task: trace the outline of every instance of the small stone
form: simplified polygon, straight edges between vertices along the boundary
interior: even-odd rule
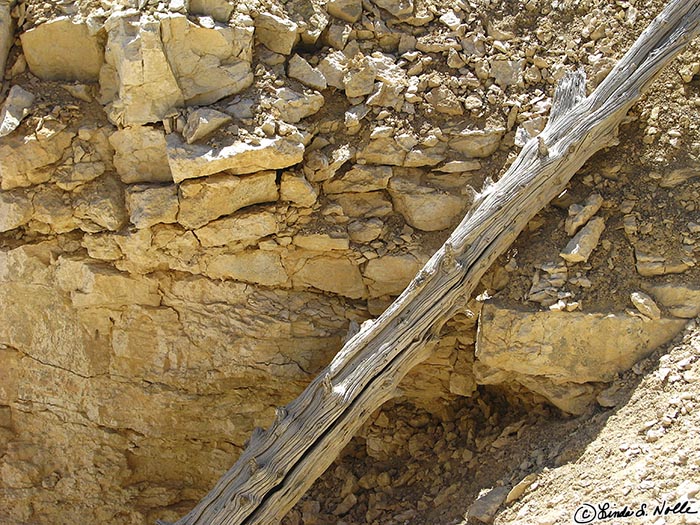
[[[138,228],[147,228],[159,223],[172,223],[176,222],[179,207],[177,193],[177,187],[173,185],[162,186],[148,185],[132,185],[127,188],[126,195],[127,210],[130,214],[130,221]]]
[[[348,232],[351,240],[360,243],[368,243],[378,238],[381,234],[383,229],[384,223],[380,220],[376,218],[365,220],[358,220],[348,223]]]
[[[32,202],[23,192],[17,191],[12,192],[2,191],[0,194],[0,232],[8,231],[19,227],[29,222],[32,216]]]
[[[506,503],[511,503],[519,499],[525,492],[537,479],[537,473],[531,473],[526,476],[511,489],[508,493],[505,500]]]
[[[638,311],[650,319],[657,320],[661,318],[661,312],[659,308],[650,296],[642,292],[634,292],[629,296],[633,304]]]
[[[317,69],[312,67],[307,61],[295,53],[289,61],[288,70],[288,76],[299,81],[306,86],[320,91],[326,89],[327,85],[326,80],[322,73]]]
[[[34,95],[18,85],[14,85],[10,90],[3,106],[2,112],[0,112],[0,137],[3,137],[13,132],[19,125],[21,121],[28,113],[28,111],[35,99]]]
[[[594,193],[589,196],[583,205],[573,204],[569,207],[568,213],[569,215],[565,223],[565,231],[569,236],[573,236],[579,228],[586,224],[599,210],[603,203],[603,199],[600,194]]]
[[[573,263],[582,262],[586,262],[595,248],[597,247],[600,237],[605,227],[605,223],[602,218],[596,217],[583,227],[579,232],[567,245],[559,255],[568,262]]]
[[[199,108],[191,113],[187,118],[187,122],[183,131],[183,136],[188,144],[192,143],[206,137],[222,126],[232,121],[232,119],[228,114],[209,108]]]
[[[303,175],[298,175],[291,172],[283,172],[281,179],[280,190],[280,199],[284,201],[288,201],[303,207],[310,207],[316,202],[318,195],[314,188]]]
[[[466,516],[470,519],[475,519],[483,523],[490,523],[494,520],[495,515],[499,508],[505,500],[509,492],[508,487],[496,487],[478,498],[469,508]]]
[[[361,18],[363,9],[361,0],[330,0],[326,5],[327,12],[332,16],[350,23],[357,22]]]
[[[283,87],[276,91],[276,98],[272,104],[280,113],[280,119],[291,124],[297,123],[304,118],[317,113],[323,107],[325,100],[323,96],[317,92],[311,92],[299,93],[287,87]]]
[[[345,514],[351,510],[355,506],[357,502],[357,497],[353,494],[348,494],[334,510],[333,513],[334,515],[339,516]]]
[[[259,42],[266,46],[271,51],[285,55],[289,55],[300,38],[297,24],[291,20],[268,13],[261,13],[255,19],[255,35]]]

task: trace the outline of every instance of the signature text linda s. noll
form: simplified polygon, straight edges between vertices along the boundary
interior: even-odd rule
[[[643,503],[637,506],[632,505],[614,506],[610,503],[606,502],[595,505],[586,503],[577,508],[573,516],[574,523],[579,524],[586,524],[615,519],[622,519],[635,517],[658,516],[665,516],[687,514],[696,514],[700,513],[700,506],[696,500],[686,500],[675,502],[669,502],[665,500],[660,503],[649,504]]]

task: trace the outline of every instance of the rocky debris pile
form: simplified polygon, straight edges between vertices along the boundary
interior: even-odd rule
[[[598,407],[576,418],[561,419],[543,409],[504,397],[502,392],[482,387],[473,396],[451,404],[451,411],[439,417],[410,405],[387,406],[375,414],[361,432],[283,521],[285,525],[297,524],[334,523],[349,525],[410,523],[420,525],[439,523],[456,525],[499,524],[555,524],[571,522],[576,510],[584,504],[610,505],[609,510],[620,510],[626,505],[636,511],[645,503],[649,517],[665,500],[668,508],[686,502],[696,509],[699,488],[696,474],[700,459],[696,437],[700,423],[697,410],[700,332],[697,321],[692,321],[682,335],[620,375],[597,397]],[[695,523],[693,515],[673,517],[681,523]],[[610,461],[618,465],[611,475]]]
[[[652,11],[594,1],[598,14],[582,17],[573,3],[531,0],[518,12],[490,0],[450,3],[395,0],[264,3],[211,0],[22,1],[0,3],[0,66],[5,62],[0,128],[0,378],[0,454],[3,458],[0,516],[10,522],[52,523],[61,520],[136,523],[175,518],[191,506],[235,458],[253,427],[267,425],[275,407],[293,398],[339,349],[350,325],[377,316],[398,295],[520,146],[544,129],[555,82],[573,65],[583,66],[595,87]],[[698,178],[690,160],[700,153],[695,104],[677,93],[695,93],[698,70],[689,54],[661,92],[631,118],[626,137],[628,166],[606,153],[528,227],[510,252],[484,278],[479,296],[447,323],[432,357],[406,377],[401,396],[447,424],[476,417],[471,408],[457,418],[450,407],[490,384],[577,414],[585,411],[613,377],[673,337],[698,311]],[[366,432],[367,455],[383,461],[397,451]],[[614,349],[605,343],[603,332],[628,334]],[[588,331],[602,334],[585,349],[577,340]],[[676,103],[666,114],[657,105],[670,92]],[[354,507],[353,490],[345,489],[342,508]],[[639,172],[652,191],[628,183]],[[669,150],[681,160],[667,169]],[[60,427],[54,435],[38,429]]]

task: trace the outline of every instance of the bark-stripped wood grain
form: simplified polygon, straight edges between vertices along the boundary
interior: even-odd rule
[[[360,331],[348,341],[333,360],[294,402],[278,410],[276,419],[267,431],[257,430],[237,462],[191,512],[178,521],[176,525],[271,525],[277,523],[326,469],[372,412],[392,397],[400,380],[416,365],[427,358],[440,327],[457,308],[463,308],[479,280],[495,259],[509,247],[531,218],[561,192],[578,169],[598,150],[615,144],[617,126],[662,68],[698,34],[700,23],[700,0],[672,0],[641,36],[606,79],[590,96],[585,97],[585,79],[582,71],[568,75],[558,87],[548,125],[538,138],[530,140],[504,176],[484,191],[462,222],[396,301],[374,323],[365,323]]]

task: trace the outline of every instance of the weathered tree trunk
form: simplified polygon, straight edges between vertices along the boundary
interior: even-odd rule
[[[599,149],[615,144],[617,125],[657,74],[700,30],[700,0],[672,0],[591,96],[585,98],[585,78],[582,71],[568,75],[558,87],[548,125],[538,138],[530,140],[505,175],[496,183],[485,189],[467,216],[396,301],[375,322],[365,323],[359,333],[349,340],[325,370],[288,407],[278,409],[276,419],[268,431],[255,431],[239,460],[191,512],[178,521],[177,525],[269,525],[277,523],[325,470],[373,411],[391,398],[398,384],[408,371],[428,356],[441,324],[464,305],[485,271],[511,244],[532,217],[562,191],[575,172]]]

